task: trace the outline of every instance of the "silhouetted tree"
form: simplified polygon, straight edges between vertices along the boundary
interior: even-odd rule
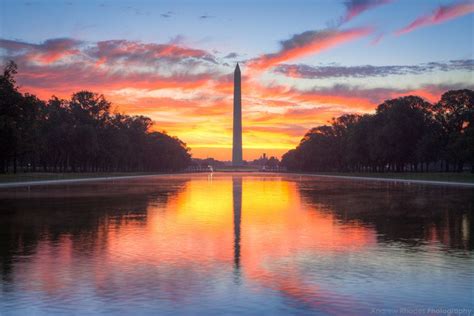
[[[402,171],[407,164],[411,164],[416,172],[418,164],[416,149],[428,128],[431,115],[428,110],[431,105],[419,97],[413,96],[408,96],[386,101],[377,107],[375,118],[377,127],[374,131],[374,141],[373,148],[378,152],[374,155],[381,169],[387,168],[390,170]]]
[[[354,171],[366,171],[366,169],[374,165],[373,160],[371,157],[371,131],[374,125],[374,117],[371,115],[365,115],[358,118],[350,127],[348,131],[347,150],[347,154],[346,158],[349,165],[349,170]]]
[[[464,163],[469,160],[469,152],[474,150],[471,136],[474,122],[474,91],[465,89],[463,90],[457,90],[449,91],[443,94],[440,101],[434,107],[436,117],[444,129],[443,156],[445,160],[445,167],[448,172],[451,164],[459,171],[462,170]]]
[[[19,93],[14,79],[17,69],[16,63],[9,62],[0,78],[0,172],[8,172],[11,168],[16,174],[18,165],[25,171],[35,171],[40,170],[54,172],[78,171],[82,172],[113,171],[176,171],[186,168],[190,162],[189,148],[177,138],[169,136],[165,133],[151,132],[152,124],[151,119],[143,116],[132,116],[121,114],[114,114],[110,112],[111,105],[103,95],[87,91],[81,91],[73,94],[70,100],[63,100],[53,96],[46,104],[33,95]]]
[[[457,171],[461,171],[466,162],[470,163],[474,173],[474,92],[470,90],[447,91],[438,103],[433,105],[416,96],[409,96],[388,100],[379,105],[374,115],[344,115],[333,120],[330,125],[319,126],[308,131],[295,149],[288,152],[282,157],[282,165],[289,170],[316,171],[369,171],[373,172],[396,171],[426,171],[432,169],[442,158],[445,162],[445,170],[449,171],[449,165],[455,166]]]
[[[271,170],[273,170],[277,168],[279,164],[279,160],[276,157],[272,156],[268,159],[268,161],[265,166]]]
[[[14,77],[17,72],[17,65],[11,61],[5,67],[3,74],[0,78],[0,140],[1,170],[3,173],[12,162],[15,173],[17,168],[18,155],[20,154],[21,136],[24,132],[25,124],[23,124],[22,119],[25,116],[23,112],[26,103],[22,95],[18,91]]]

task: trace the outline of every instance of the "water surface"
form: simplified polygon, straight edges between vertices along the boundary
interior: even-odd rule
[[[421,313],[430,309],[474,309],[473,211],[474,207],[474,190],[465,188],[340,180],[324,178],[262,174],[180,175],[68,185],[9,189],[0,191],[0,314],[136,313],[141,314],[337,314],[379,314],[417,310]]]

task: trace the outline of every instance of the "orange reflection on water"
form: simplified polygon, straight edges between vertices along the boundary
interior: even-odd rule
[[[276,178],[246,177],[233,179],[218,177],[212,180],[204,179],[194,179],[187,184],[184,190],[170,200],[165,209],[161,207],[149,207],[145,229],[140,223],[132,221],[121,223],[119,230],[110,230],[108,238],[108,250],[111,255],[118,254],[125,248],[127,253],[134,252],[130,257],[163,262],[178,262],[187,258],[194,261],[219,260],[232,261],[234,236],[234,205],[239,202],[234,200],[236,196],[233,192],[234,186],[241,186],[241,192],[238,192],[241,205],[241,228],[242,258],[245,262],[246,268],[251,270],[259,265],[265,258],[282,257],[316,248],[320,251],[352,251],[374,243],[376,238],[373,230],[354,224],[341,224],[330,212],[321,212],[302,203],[294,183]]]
[[[122,223],[119,230],[110,231],[108,238],[108,254],[112,265],[128,265],[138,263],[158,265],[171,265],[176,268],[197,264],[201,266],[209,266],[209,274],[214,273],[213,266],[216,262],[235,265],[245,277],[264,286],[283,292],[295,299],[307,301],[308,293],[322,298],[330,298],[330,294],[319,289],[313,285],[304,284],[304,276],[299,274],[293,258],[311,252],[343,252],[358,251],[376,242],[374,230],[355,224],[342,224],[329,212],[324,212],[302,203],[295,183],[276,178],[254,177],[218,177],[212,179],[200,178],[189,181],[184,190],[170,200],[165,209],[161,207],[149,207],[147,216],[146,229],[136,222]],[[277,268],[272,268],[272,263],[287,259],[284,274]]]
[[[37,281],[28,285],[29,289],[51,293],[74,287],[74,280],[82,277],[92,279],[96,293],[105,293],[112,288],[127,289],[127,278],[123,278],[124,271],[136,279],[143,268],[160,267],[166,276],[160,276],[160,285],[175,302],[182,300],[184,283],[194,279],[193,267],[199,266],[204,273],[213,275],[231,267],[247,280],[306,303],[316,297],[326,302],[333,295],[313,284],[305,282],[305,276],[299,271],[297,259],[308,254],[362,251],[366,247],[376,243],[375,230],[353,223],[340,223],[332,213],[303,203],[295,183],[278,177],[252,176],[216,176],[209,178],[198,176],[187,182],[183,190],[170,197],[165,205],[150,203],[144,216],[126,216],[111,220],[105,216],[96,231],[79,240],[72,241],[66,236],[54,245],[44,240],[39,246],[34,259],[22,267],[22,278]],[[91,266],[82,265],[91,255],[98,263]],[[89,246],[86,252],[81,248]]]
[[[104,313],[121,311],[166,314],[173,314],[177,310],[184,314],[253,311],[296,314],[314,311],[327,314],[367,314],[374,302],[411,303],[462,305],[470,302],[467,291],[472,270],[472,191],[446,188],[326,180],[318,177],[272,174],[230,174],[218,173],[211,177],[205,174],[150,177],[124,181],[108,181],[62,187],[52,186],[2,192],[4,198],[0,204],[0,227],[3,232],[0,247],[0,269],[2,273],[0,308],[27,313],[81,310]]]

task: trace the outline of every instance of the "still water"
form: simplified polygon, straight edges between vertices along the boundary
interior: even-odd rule
[[[449,309],[470,309],[474,314],[474,234],[473,227],[474,189],[327,179],[323,178],[264,174],[217,174],[163,176],[70,185],[7,189],[0,190],[0,315],[120,313],[141,314],[298,314],[380,315],[410,313],[445,315]]]

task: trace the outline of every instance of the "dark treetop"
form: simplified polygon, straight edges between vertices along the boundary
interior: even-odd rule
[[[190,162],[189,150],[183,142],[162,132],[151,132],[152,120],[144,116],[132,116],[110,112],[111,103],[101,95],[87,91],[81,91],[73,94],[70,100],[63,100],[53,96],[49,101],[45,102],[33,95],[19,93],[14,78],[17,68],[14,62],[9,62],[0,78],[0,173],[12,171],[16,173],[19,168],[23,171],[74,172],[156,171],[176,171],[185,168]]]

